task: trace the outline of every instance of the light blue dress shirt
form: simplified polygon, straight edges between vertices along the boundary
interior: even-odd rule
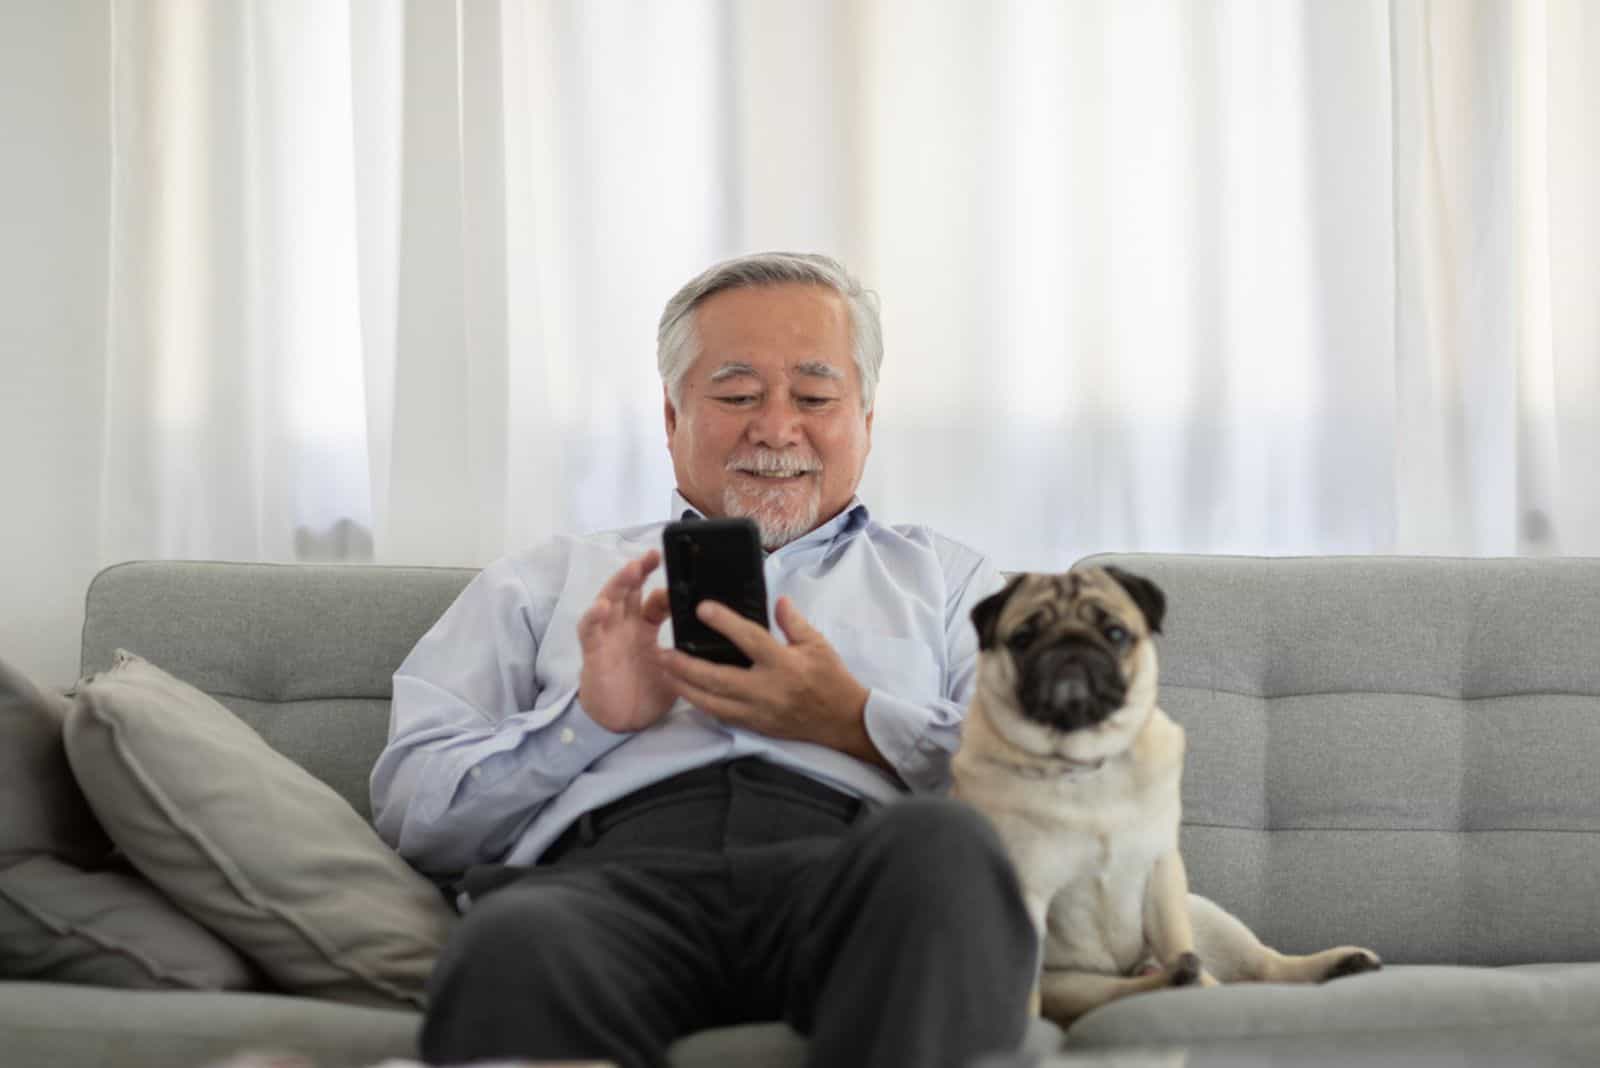
[[[840,515],[764,558],[769,611],[782,594],[830,641],[858,682],[871,690],[865,711],[866,731],[905,785],[874,766],[818,744],[777,739],[725,724],[680,699],[661,721],[642,731],[616,734],[593,721],[577,701],[582,658],[575,626],[604,583],[625,563],[660,545],[665,522],[580,537],[562,537],[486,566],[420,641],[395,673],[389,738],[370,779],[375,823],[381,836],[423,872],[446,878],[479,863],[529,864],[580,815],[657,781],[697,767],[753,755],[798,771],[852,796],[888,801],[904,792],[944,790],[975,676],[977,645],[970,614],[974,604],[1003,585],[999,572],[979,553],[921,526],[883,526],[857,498]],[[676,493],[672,515],[699,514]],[[666,584],[662,567],[646,583],[645,594]],[[671,620],[662,626],[662,644],[671,645]]]

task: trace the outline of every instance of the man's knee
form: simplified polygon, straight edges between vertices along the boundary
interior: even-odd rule
[[[487,1059],[569,1060],[602,1056],[620,1064],[645,1063],[653,1058],[631,1055],[628,1041],[638,1043],[638,1036],[615,1037],[609,1029],[597,1035],[587,1024],[597,1017],[595,1008],[614,998],[602,957],[592,950],[599,918],[590,910],[595,896],[569,886],[513,884],[476,901],[449,939],[429,981],[430,1006],[419,1043],[427,1063],[459,1063]]]
[[[1037,935],[1024,903],[1020,884],[1000,837],[985,817],[963,802],[945,798],[914,798],[895,802],[874,815],[846,859],[839,879],[827,887],[829,915],[839,916],[839,926],[828,925],[819,945],[841,952],[858,938],[875,952],[904,964],[909,954],[942,976],[951,970],[997,983],[996,990],[1016,988],[1019,1007],[1037,964]]]
[[[482,898],[466,913],[443,950],[430,984],[436,990],[446,984],[537,986],[542,975],[557,975],[583,958],[583,945],[571,902],[572,893],[564,889],[512,886]]]
[[[986,818],[966,803],[947,798],[910,798],[890,805],[876,816],[869,847],[879,878],[926,889],[933,898],[954,893],[959,897],[984,890],[1021,897],[1012,866],[1001,840]]]

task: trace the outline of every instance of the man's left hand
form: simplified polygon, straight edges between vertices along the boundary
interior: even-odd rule
[[[814,742],[843,752],[894,773],[865,730],[864,714],[869,691],[854,678],[828,640],[804,619],[787,596],[778,598],[774,616],[790,644],[782,644],[764,628],[717,602],[702,601],[696,611],[701,620],[731,641],[753,661],[749,668],[717,664],[670,649],[658,650],[661,668],[681,697],[720,720],[773,737]]]

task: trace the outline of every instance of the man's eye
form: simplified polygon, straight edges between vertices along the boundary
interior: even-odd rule
[[[720,402],[734,406],[743,406],[747,405],[755,400],[754,395],[730,395],[717,398]]]
[[[807,408],[821,408],[826,406],[832,402],[835,398],[822,396],[807,396],[798,398],[800,405]]]

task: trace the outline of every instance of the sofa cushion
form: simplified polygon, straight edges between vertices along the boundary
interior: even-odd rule
[[[1205,989],[1189,988],[1155,992],[1109,1003],[1085,1015],[1067,1030],[1067,1049],[1135,1045],[1196,1045],[1275,1036],[1341,1033],[1357,1035],[1418,1029],[1556,1027],[1592,1022],[1600,999],[1600,963],[1561,966],[1484,968],[1428,965],[1387,967],[1383,970],[1319,985],[1243,983]]]
[[[0,871],[0,976],[123,988],[218,990],[250,989],[260,984],[255,971],[236,951],[191,919],[136,873],[117,870],[84,871],[51,856],[37,856]]]
[[[139,870],[192,916],[234,944],[284,990],[363,1004],[422,1006],[426,979],[454,916],[439,893],[380,840],[368,824],[330,788],[278,752],[214,699],[138,657],[119,650],[110,669],[80,684],[64,732],[69,761],[102,824]]]

